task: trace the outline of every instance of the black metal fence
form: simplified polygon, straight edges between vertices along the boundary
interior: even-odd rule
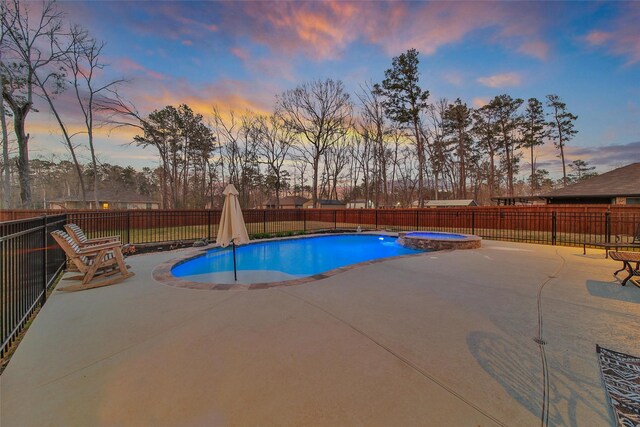
[[[4,353],[28,320],[33,311],[45,301],[48,290],[55,281],[65,264],[65,254],[55,243],[49,232],[62,228],[66,221],[66,214],[53,216],[41,217],[0,223],[0,356]]]
[[[249,234],[255,237],[261,237],[328,230],[384,230],[397,231],[420,230],[444,231],[479,235],[486,239],[558,245],[571,245],[594,244],[619,241],[623,244],[637,241],[640,230],[640,209],[627,209],[616,211],[583,211],[572,209],[466,209],[395,209],[385,210],[363,209],[312,209],[245,210],[243,214]],[[220,217],[220,210],[134,210],[130,211],[101,211],[68,213],[68,219],[83,228],[93,237],[101,237],[115,234],[121,236],[123,242],[134,244],[160,243],[201,239],[215,240]]]
[[[339,210],[309,209],[247,210],[243,212],[248,231],[253,238],[322,231],[343,230],[444,231],[478,235],[486,239],[558,245],[575,245],[620,242],[621,247],[640,239],[640,209],[584,210],[572,208],[533,208],[513,209],[483,208],[449,209],[343,209]],[[85,230],[90,237],[121,236],[122,243],[141,244],[189,241],[199,239],[215,240],[220,218],[220,210],[133,210],[129,211],[73,211],[65,214],[11,221],[0,222],[0,333],[1,342],[0,353],[4,352],[33,312],[46,299],[46,292],[64,267],[66,257],[50,236],[51,231],[62,228],[65,223],[75,223]]]

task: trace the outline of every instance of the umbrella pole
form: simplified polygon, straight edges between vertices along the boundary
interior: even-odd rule
[[[236,252],[235,243],[236,242],[232,241],[233,255],[234,277],[234,281],[237,281],[237,274],[236,257]]]

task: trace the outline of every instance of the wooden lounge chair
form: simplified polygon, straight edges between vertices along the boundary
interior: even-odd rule
[[[61,291],[74,291],[94,288],[118,283],[135,274],[128,270],[122,255],[120,242],[110,242],[98,245],[86,246],[82,249],[67,233],[60,231],[54,231],[51,234],[64,251],[71,262],[82,275],[73,277],[70,279],[82,279],[81,283],[60,288]],[[104,278],[104,279],[96,281],[92,279]],[[120,274],[116,277],[110,277],[116,274]]]
[[[634,276],[640,276],[640,252],[625,252],[611,251],[609,254],[612,260],[623,261],[623,267],[615,272],[614,275],[615,277],[620,271],[627,270],[628,276],[621,282],[622,286],[625,286],[628,281]],[[631,280],[636,286],[640,286],[635,280]],[[632,267],[632,263],[635,263],[635,268]]]
[[[67,233],[80,247],[84,247],[90,245],[103,244],[113,242],[120,242],[120,236],[112,236],[89,239],[80,227],[75,224],[71,223],[64,226]]]

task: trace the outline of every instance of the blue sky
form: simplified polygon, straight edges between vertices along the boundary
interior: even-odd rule
[[[431,101],[444,97],[453,100],[458,97],[474,107],[503,92],[525,99],[555,93],[562,97],[571,112],[578,115],[578,134],[568,150],[569,161],[579,158],[591,161],[602,171],[640,159],[640,2],[264,2],[61,2],[69,22],[83,24],[97,37],[107,42],[104,58],[111,64],[103,78],[126,77],[131,82],[120,90],[145,114],[169,104],[185,103],[206,116],[215,103],[222,109],[270,111],[275,95],[310,79],[330,77],[343,80],[352,93],[365,81],[380,81],[394,57],[412,47],[420,51],[422,86],[431,92]],[[130,131],[107,132],[105,128],[99,133],[98,152],[103,161],[140,167],[156,165],[154,152],[127,146],[133,135]],[[64,147],[57,142],[55,124],[44,109],[31,117],[34,153],[48,156],[55,152],[64,155]],[[555,173],[559,171],[554,149],[550,144],[540,152],[539,164]],[[69,122],[76,113],[69,107]]]

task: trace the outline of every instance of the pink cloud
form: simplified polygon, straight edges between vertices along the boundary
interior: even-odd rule
[[[612,39],[612,34],[604,31],[600,31],[594,30],[589,33],[585,38],[588,43],[592,45],[599,46],[604,44]]]
[[[443,74],[443,79],[450,84],[454,86],[458,87],[462,85],[464,81],[464,78],[462,74],[458,71],[453,70],[453,71],[450,70]]]
[[[147,68],[131,59],[126,57],[117,59],[115,63],[116,67],[125,73],[137,72],[151,78],[159,80],[164,80],[168,77],[163,74]]]
[[[233,55],[242,60],[246,60],[249,59],[250,55],[248,51],[242,48],[238,47],[235,47],[230,49],[230,51]]]
[[[478,98],[473,98],[472,103],[475,108],[480,108],[488,104],[490,100],[488,99],[490,98],[482,98],[476,97]]]
[[[266,45],[274,52],[289,55],[302,52],[307,57],[316,60],[336,59],[340,57],[351,43],[362,41],[380,46],[391,56],[410,48],[415,48],[425,55],[433,54],[443,46],[461,41],[476,30],[490,29],[489,41],[540,59],[546,58],[550,47],[539,38],[544,20],[539,17],[540,9],[533,6],[515,8],[503,3],[467,2],[431,2],[427,3],[377,2],[360,3],[352,2],[329,1],[325,2],[245,2],[228,5],[223,12],[223,25],[238,36],[249,36],[253,41]]]
[[[244,34],[248,32],[253,40],[266,45],[276,52],[286,53],[292,53],[301,51],[309,57],[317,59],[330,59],[339,57],[350,43],[358,38],[358,31],[354,24],[360,19],[356,16],[359,9],[354,3],[332,2],[321,3],[309,2],[292,3],[284,2],[250,2],[236,6],[243,9],[241,14],[236,10],[227,10],[226,25],[232,27],[237,33]],[[238,22],[238,17],[242,17],[242,22]]]
[[[515,86],[518,86],[521,82],[521,77],[518,73],[512,72],[499,74],[484,77],[480,77],[476,80],[482,84],[489,87],[496,88]]]
[[[589,33],[583,38],[589,45],[608,49],[609,53],[619,56],[623,56],[627,58],[627,65],[631,65],[640,62],[640,20],[640,2],[624,3],[620,14],[610,22],[608,30],[594,30]]]
[[[533,41],[525,42],[518,47],[518,52],[534,57],[541,60],[546,60],[548,56],[549,50],[549,45],[545,42],[538,40]]]
[[[253,54],[246,49],[239,47],[234,47],[229,50],[233,55],[242,61],[246,69],[255,73],[272,77],[277,77],[292,81],[294,80],[293,64],[289,61],[281,57],[281,55],[275,56],[257,56]]]

